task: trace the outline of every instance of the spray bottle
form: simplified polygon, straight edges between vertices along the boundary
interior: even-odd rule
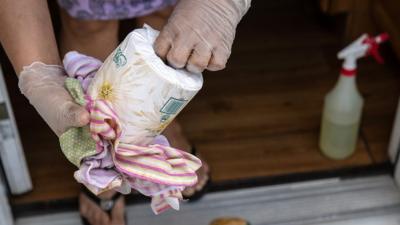
[[[383,63],[383,59],[379,54],[378,50],[379,44],[387,40],[388,34],[382,34],[375,37],[371,37],[365,34],[338,53],[338,58],[344,60],[339,79],[334,87],[325,97],[322,120],[320,139],[319,144],[323,154],[332,159],[343,159],[352,155],[356,147],[363,104],[364,101],[357,88],[355,80],[356,76],[356,61],[360,58],[371,55],[375,58],[378,63]]]

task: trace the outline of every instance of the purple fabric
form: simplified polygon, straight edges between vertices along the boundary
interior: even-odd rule
[[[156,11],[166,7],[171,6],[175,4],[177,0],[58,0],[58,4],[67,11],[69,15],[75,18],[86,20],[105,20],[122,19],[133,18],[149,14]]]
[[[93,57],[87,56],[79,53],[75,51],[72,51],[67,53],[64,57],[63,62],[66,72],[68,76],[79,80],[85,93],[86,93],[88,88],[98,69],[101,67],[102,63],[101,61]]]
[[[110,152],[107,148],[108,147],[106,144],[105,150],[91,157],[88,157],[84,159],[78,171],[74,172],[74,176],[77,181],[83,184],[96,194],[101,192],[102,190],[111,188],[112,183],[116,181],[121,183],[123,182],[123,178],[120,173],[115,170],[113,161]]]
[[[74,176],[77,181],[83,184],[96,194],[100,193],[105,190],[114,189],[124,194],[130,193],[132,187],[145,195],[150,196],[158,194],[161,192],[165,192],[169,189],[174,190],[178,189],[183,191],[183,187],[168,186],[162,185],[156,185],[152,182],[146,181],[144,180],[125,177],[115,168],[109,148],[109,144],[105,141],[103,151],[93,156],[84,159],[78,171],[74,172]],[[152,144],[160,144],[170,146],[166,136],[160,135],[154,139]],[[114,185],[118,183],[121,185]]]

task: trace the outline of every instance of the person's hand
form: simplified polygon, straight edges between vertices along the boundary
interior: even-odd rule
[[[198,73],[206,69],[213,71],[224,69],[231,52],[231,47],[235,36],[235,32],[237,25],[250,6],[250,0],[180,0],[177,5],[167,23],[156,40],[154,47],[157,54],[175,68],[181,68],[186,67],[189,71]]]
[[[41,116],[55,133],[59,136],[71,127],[80,127],[86,125],[89,121],[89,114],[84,107],[77,105],[64,87],[65,75],[64,69],[60,66],[56,65],[47,65],[40,62],[36,62],[24,68],[23,69],[19,76],[19,87],[22,93],[27,97],[29,101],[35,108]]]

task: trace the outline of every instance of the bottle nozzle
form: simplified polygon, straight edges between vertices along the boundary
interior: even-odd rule
[[[383,33],[375,37],[372,37],[368,36],[363,40],[363,44],[367,44],[369,47],[366,55],[370,55],[373,56],[378,63],[383,64],[384,62],[383,58],[379,53],[379,44],[380,44],[388,40],[389,39],[389,35],[387,33]]]

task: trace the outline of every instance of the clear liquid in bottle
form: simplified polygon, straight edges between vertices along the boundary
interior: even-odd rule
[[[355,123],[345,124],[336,123],[326,118],[324,118],[322,122],[320,143],[320,147],[323,154],[333,159],[343,159],[348,157],[352,155],[355,151],[358,137],[359,121]]]

